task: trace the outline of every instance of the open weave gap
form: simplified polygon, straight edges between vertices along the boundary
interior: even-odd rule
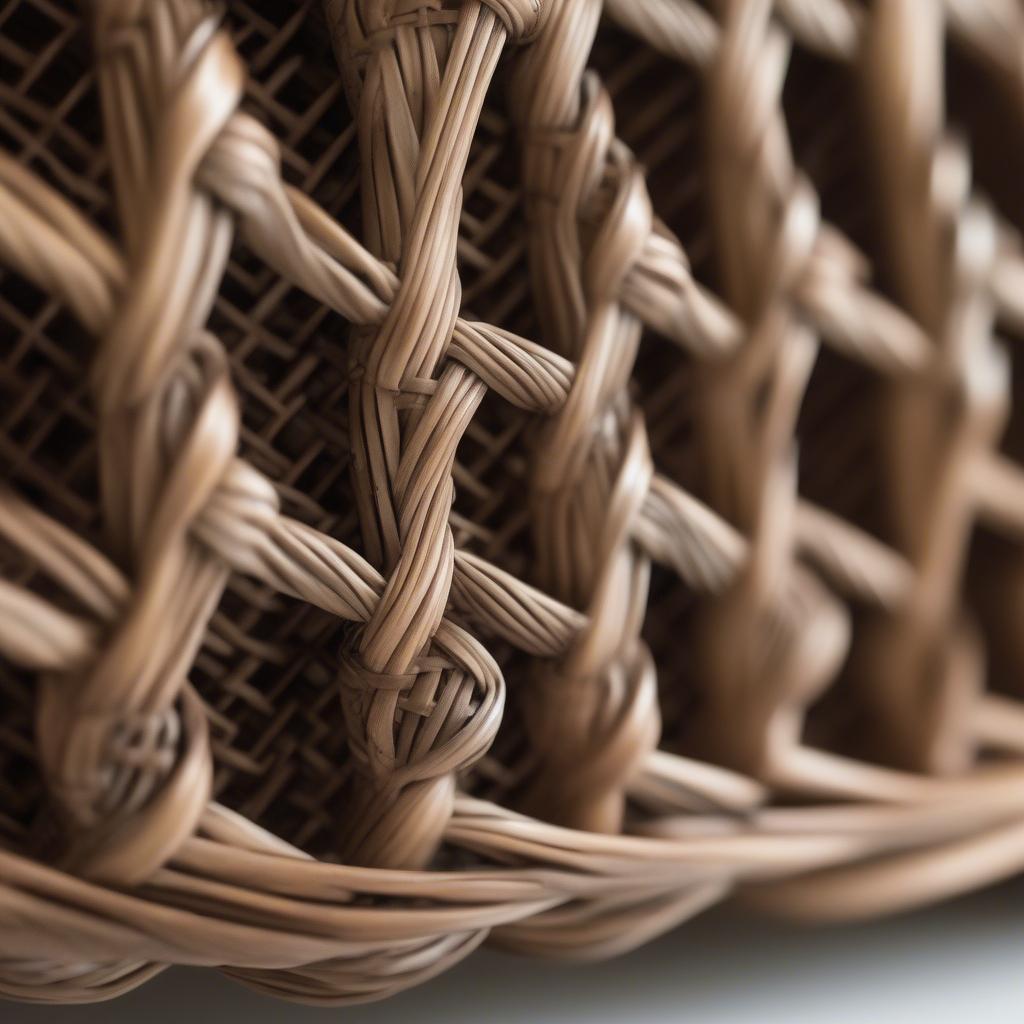
[[[869,143],[863,122],[860,87],[853,69],[805,49],[796,49],[792,55],[783,90],[782,103],[796,162],[812,181],[820,199],[823,214],[842,231],[857,247],[871,255],[873,261],[882,254],[872,201],[874,172],[871,167]]]
[[[1013,122],[1015,102],[1012,87],[1006,81],[987,73],[962,40],[947,39],[945,51],[945,85],[947,116],[951,127],[970,147],[976,188],[994,203],[1010,224],[1021,224],[1024,220],[1024,198],[1015,184],[1024,165],[1024,142],[1018,133],[1006,131],[1006,125]]]

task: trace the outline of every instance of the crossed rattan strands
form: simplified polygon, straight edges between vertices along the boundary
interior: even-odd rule
[[[1010,359],[995,331],[1024,328],[1024,257],[1012,224],[975,195],[966,148],[945,125],[943,57],[947,34],[1019,117],[1024,116],[1024,14],[1011,0],[886,0],[866,8],[836,0],[724,0],[709,11],[683,0],[339,0],[294,6],[277,24],[246,3],[221,12],[193,0],[95,0],[85,11],[91,67],[50,111],[31,91],[82,25],[77,11],[54,0],[20,0],[0,12],[0,55],[17,70],[0,95],[0,260],[11,283],[43,293],[48,311],[32,319],[2,298],[11,379],[31,350],[57,360],[84,328],[90,348],[70,399],[100,484],[90,500],[66,483],[80,459],[67,447],[60,476],[33,442],[4,433],[0,577],[1,749],[33,766],[46,799],[22,815],[13,774],[0,791],[0,992],[24,1000],[81,1001],[115,997],[173,963],[212,965],[265,992],[318,1003],[373,999],[438,974],[488,938],[515,951],[580,959],[626,951],[735,891],[754,904],[814,920],[896,911],[997,880],[1024,866],[1024,716],[1010,695],[987,690],[986,647],[1012,680],[1024,662],[1014,614],[1023,580],[1024,474],[1000,441],[1011,415]],[[696,281],[680,239],[659,217],[640,164],[616,128],[617,97],[590,64],[602,14],[640,41],[608,37],[626,72],[661,53],[701,80],[703,143],[721,298]],[[791,150],[783,85],[795,50],[857,81],[891,286],[888,298],[869,279],[865,257],[821,212],[816,188]],[[874,379],[883,456],[876,497],[891,527],[886,540],[803,495],[794,435],[827,358]],[[689,449],[698,453],[701,499],[657,462],[679,446],[659,442],[635,382],[656,345],[664,394],[682,396],[672,366],[696,375]],[[275,64],[303,26],[323,15],[338,62],[306,117],[288,113],[282,84],[305,59]],[[320,727],[256,795],[232,799],[286,727],[273,702],[315,683],[325,696],[308,714]],[[806,714],[841,681],[867,717],[871,759],[810,742]],[[244,368],[259,346],[284,363],[282,391],[347,405],[347,424],[315,418],[292,465],[274,434],[306,408]],[[976,526],[1006,545],[994,609],[970,615],[964,594]],[[85,145],[68,126],[90,89],[103,111],[99,162],[75,176],[59,146]],[[260,613],[281,606],[281,636],[320,629],[304,683],[260,632]],[[28,8],[60,30],[31,54],[10,26]],[[316,122],[348,101],[353,124],[303,156]],[[2,423],[47,407],[29,372]],[[294,291],[309,320],[266,326],[269,304]],[[677,718],[678,680],[653,622],[700,693]],[[233,381],[277,423],[255,439]],[[240,747],[253,708],[267,717],[266,735],[248,755]],[[697,604],[678,618],[651,574]],[[289,780],[306,770],[327,790],[297,799]],[[326,173],[344,152],[359,152],[352,177]],[[325,515],[333,487],[351,496],[341,513]],[[34,730],[19,733],[14,711],[32,704]],[[238,282],[272,281],[249,296],[239,313]],[[341,214],[358,194],[358,238]],[[240,55],[260,35],[251,80]],[[655,124],[660,139],[683,132],[672,120]],[[304,347],[324,338],[319,370]],[[499,86],[511,125],[491,108]]]

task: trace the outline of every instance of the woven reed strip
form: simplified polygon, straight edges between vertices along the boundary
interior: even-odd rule
[[[649,557],[631,540],[653,473],[642,416],[632,406],[628,386],[640,336],[640,319],[622,308],[619,296],[625,278],[652,231],[650,200],[632,154],[615,141],[610,99],[593,78],[583,80],[584,63],[600,17],[599,3],[565,5],[551,13],[543,38],[528,52],[513,88],[513,102],[522,113],[523,181],[529,200],[531,274],[543,335],[578,366],[568,401],[540,437],[532,483],[537,555],[544,589],[588,611],[589,623],[563,661],[539,671],[527,690],[526,725],[542,764],[536,788],[525,802],[540,817],[591,831],[621,831],[627,783],[657,744],[659,722],[653,660],[639,636],[647,601]],[[611,192],[602,218],[591,225],[591,236],[581,239],[581,216],[602,184]]]

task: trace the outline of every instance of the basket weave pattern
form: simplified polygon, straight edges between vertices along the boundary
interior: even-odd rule
[[[216,966],[249,985],[287,998],[332,1004],[380,997],[440,973],[484,942],[551,957],[600,957],[630,949],[725,897],[814,920],[899,911],[1005,877],[1024,867],[1024,712],[1020,709],[1024,430],[1012,408],[1014,335],[1024,330],[1024,215],[1015,186],[1024,113],[1024,11],[1008,0],[721,0],[295,0],[210,7],[196,0],[12,0],[0,5],[0,832],[0,992],[19,1000],[82,1001],[115,997],[173,963]],[[980,183],[949,111],[971,126]]]

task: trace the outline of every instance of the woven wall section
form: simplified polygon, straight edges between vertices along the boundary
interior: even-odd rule
[[[1010,0],[721,0],[254,0],[213,7],[195,0],[0,1],[0,993],[29,1000],[87,1001],[126,992],[172,962],[216,966],[249,985],[289,998],[332,1004],[378,997],[438,974],[484,941],[543,956],[585,958],[622,953],[730,894],[772,911],[829,920],[896,911],[1007,877],[1024,867],[1024,644],[1024,424],[1017,406],[1023,309],[1024,15]]]

